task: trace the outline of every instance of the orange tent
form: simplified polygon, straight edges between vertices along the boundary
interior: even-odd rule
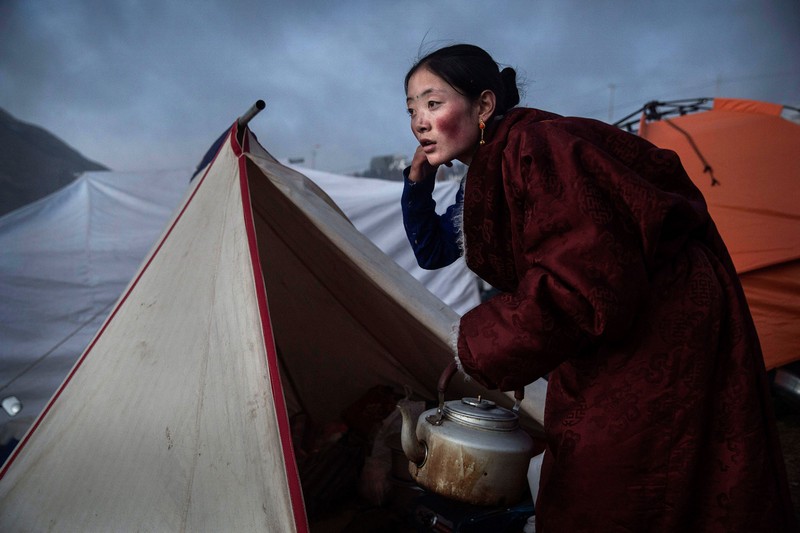
[[[716,98],[711,109],[666,119],[657,110],[658,103],[647,104],[639,124],[639,135],[659,146],[676,151],[694,182],[703,192],[714,220],[728,247],[744,288],[761,341],[767,369],[775,368],[800,358],[800,125],[782,117],[783,106],[763,102]]]

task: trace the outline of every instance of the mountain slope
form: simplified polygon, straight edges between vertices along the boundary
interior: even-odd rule
[[[73,181],[81,172],[93,170],[109,170],[105,166],[88,159],[54,135],[42,128],[18,120],[0,107],[0,216],[49,194]]]

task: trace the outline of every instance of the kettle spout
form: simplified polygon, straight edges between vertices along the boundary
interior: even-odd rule
[[[409,461],[419,466],[423,464],[426,458],[427,452],[426,446],[417,439],[416,434],[416,421],[412,419],[410,412],[402,403],[398,403],[397,407],[400,412],[402,418],[401,439],[401,445],[404,453]]]

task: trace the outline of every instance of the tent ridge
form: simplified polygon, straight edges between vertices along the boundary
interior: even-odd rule
[[[302,489],[293,446],[287,408],[281,382],[275,343],[271,325],[265,285],[259,256],[252,205],[249,189],[249,178],[247,172],[247,159],[244,154],[248,151],[249,137],[244,135],[244,147],[240,147],[236,141],[236,136],[231,135],[231,143],[237,156],[244,221],[250,253],[251,268],[261,324],[272,395],[276,405],[275,414],[277,424],[279,429],[281,446],[284,456],[284,471],[292,504],[292,511],[297,531],[308,532],[308,527]]]

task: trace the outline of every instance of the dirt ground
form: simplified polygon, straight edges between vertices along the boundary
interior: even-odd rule
[[[775,408],[778,430],[780,437],[795,514],[800,524],[800,405],[790,404],[781,397],[775,397]]]

